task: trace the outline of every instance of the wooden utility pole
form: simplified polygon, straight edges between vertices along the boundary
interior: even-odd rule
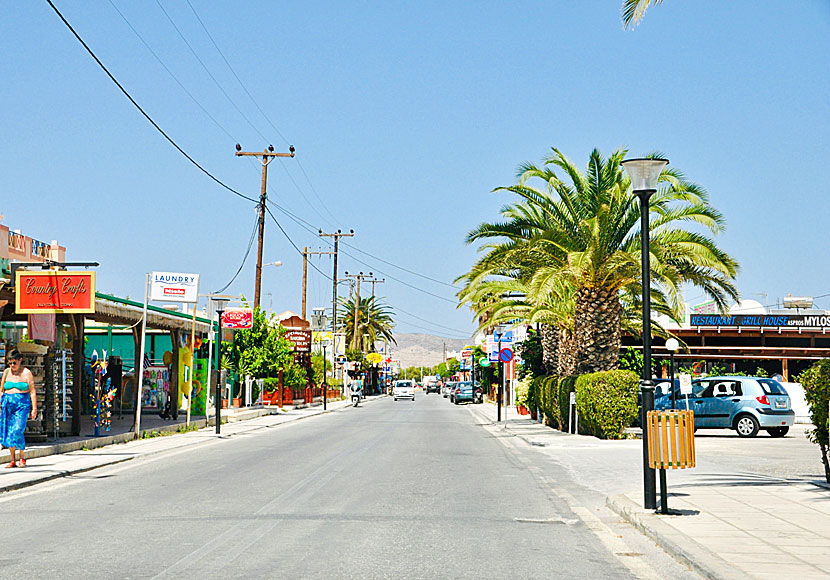
[[[375,284],[380,284],[385,283],[385,279],[379,279],[374,278],[366,280],[366,281],[372,284],[372,297],[374,300],[375,294]],[[370,321],[370,309],[367,313],[367,328]]]
[[[361,272],[357,274],[350,274],[345,271],[345,278],[352,278],[356,280],[356,288],[355,303],[353,328],[352,349],[356,349],[358,344],[359,325],[360,305],[360,285],[362,280],[372,278],[374,273],[370,272],[367,276]]]
[[[350,230],[350,233],[346,234],[342,233],[342,230],[329,234],[319,230],[318,233],[320,237],[333,237],[334,241],[333,280],[332,316],[332,338],[335,343],[334,346],[333,357],[336,357],[336,340],[337,318],[337,285],[339,281],[337,273],[337,264],[339,248],[339,239],[342,237],[350,237],[354,236],[354,230]]]
[[[309,251],[307,247],[304,247],[303,254],[303,268],[302,291],[302,318],[306,319],[307,303],[307,257],[310,255],[334,255],[336,252],[313,251]]]
[[[289,157],[293,158],[295,154],[295,149],[293,145],[289,147],[289,153],[280,153],[274,152],[274,147],[271,145],[261,153],[257,152],[243,152],[240,145],[236,143],[236,156],[250,156],[262,158],[262,168],[261,195],[259,204],[258,243],[257,259],[255,279],[254,310],[260,305],[261,276],[262,272],[262,258],[264,235],[264,229],[267,193],[266,187],[267,181],[267,167],[274,158],[279,157]]]

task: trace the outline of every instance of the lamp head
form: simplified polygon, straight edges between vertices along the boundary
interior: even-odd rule
[[[241,145],[238,142],[235,146],[237,152],[240,152],[242,149]]]
[[[673,353],[679,350],[679,345],[680,347],[678,340],[674,338],[669,338],[666,342],[666,349]]]
[[[660,175],[669,162],[667,159],[649,158],[633,158],[621,162],[621,166],[625,169],[629,176],[632,188],[634,192],[643,191],[656,191]]]

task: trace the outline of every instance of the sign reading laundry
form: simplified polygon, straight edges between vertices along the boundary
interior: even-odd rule
[[[198,301],[199,274],[174,273],[170,272],[153,272],[151,276],[151,290],[150,299],[156,301],[195,303]]]
[[[95,272],[85,272],[54,270],[34,272],[17,270],[16,274],[15,289],[15,309],[18,314],[59,313],[95,313]]]

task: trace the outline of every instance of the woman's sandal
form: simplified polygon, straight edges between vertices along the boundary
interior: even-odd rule
[[[17,464],[15,462],[11,462],[4,467],[9,468],[13,468],[17,467]]]
[[[18,463],[19,463],[19,467],[26,467],[26,460],[22,458],[21,458]]]

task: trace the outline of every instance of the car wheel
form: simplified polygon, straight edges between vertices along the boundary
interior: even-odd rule
[[[759,430],[759,423],[753,416],[745,414],[739,416],[736,420],[735,425],[735,429],[739,436],[747,438],[756,436]]]
[[[776,428],[772,428],[768,430],[770,436],[776,438],[784,437],[789,431],[789,427],[780,427]]]

